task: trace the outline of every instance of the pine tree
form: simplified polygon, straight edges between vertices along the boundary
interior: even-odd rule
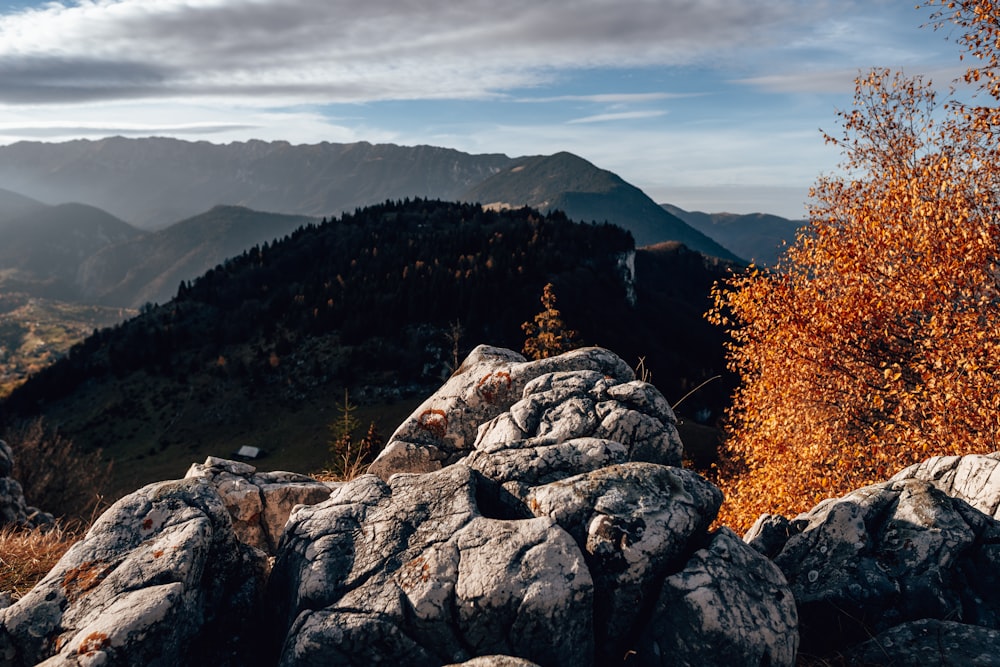
[[[577,332],[567,329],[560,312],[555,306],[556,302],[556,297],[552,283],[547,283],[543,289],[543,293],[540,299],[544,309],[534,317],[533,322],[526,322],[522,324],[522,329],[526,335],[523,352],[527,357],[536,360],[557,355],[570,350],[574,348]]]

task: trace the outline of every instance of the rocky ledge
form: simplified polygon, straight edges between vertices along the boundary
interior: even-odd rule
[[[682,447],[670,405],[652,385],[637,381],[628,365],[607,350],[591,348],[532,363],[507,350],[479,347],[448,382],[398,428],[368,474],[346,483],[326,484],[293,473],[259,473],[250,465],[213,458],[191,468],[185,479],[149,485],[114,504],[31,592],[0,613],[0,665],[533,665],[793,665],[800,648],[811,655],[834,655],[863,664],[995,664],[1000,650],[1000,531],[993,517],[1000,502],[996,456],[930,460],[888,481],[824,503],[796,519],[763,516],[744,541],[727,529],[710,529],[722,500],[719,489],[680,465]]]

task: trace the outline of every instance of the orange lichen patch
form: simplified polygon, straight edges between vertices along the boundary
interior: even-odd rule
[[[419,415],[418,420],[419,427],[439,438],[443,438],[447,431],[448,424],[448,420],[444,411],[439,409],[429,409],[424,411]]]
[[[153,552],[153,556],[155,560],[162,557],[164,553],[163,549],[158,549]]]
[[[512,385],[512,379],[510,373],[505,371],[498,371],[484,376],[477,384],[477,391],[487,403],[494,403],[500,395],[505,391],[509,391]]]
[[[532,497],[529,502],[530,509],[533,513],[537,513],[540,509],[540,505],[536,499]]]
[[[147,531],[152,529],[153,524],[153,520],[150,518],[146,518],[142,523],[142,529]]]
[[[75,568],[70,569],[63,577],[62,586],[68,600],[74,601],[85,593],[99,585],[113,568],[108,564],[98,561],[88,561]]]
[[[404,564],[404,575],[406,579],[411,581],[418,580],[421,582],[427,582],[430,578],[430,568],[426,561],[423,557],[418,557]]]
[[[85,655],[89,656],[101,650],[109,645],[110,641],[108,635],[100,632],[93,632],[84,639],[79,646],[77,651],[78,655]]]

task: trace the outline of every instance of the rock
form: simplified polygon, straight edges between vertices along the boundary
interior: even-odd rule
[[[514,351],[479,345],[467,358],[451,378],[413,413],[390,437],[386,446],[369,468],[370,472],[384,479],[397,472],[429,472],[455,462],[472,450],[479,426],[508,410],[521,397],[526,385],[539,376],[565,371],[589,371],[612,378],[617,384],[634,380],[633,370],[612,352],[599,348],[583,348],[556,357],[530,362]]]
[[[236,535],[239,540],[273,555],[288,517],[295,506],[301,504],[315,504],[329,497],[330,487],[307,476],[288,472],[267,472],[257,473],[255,468],[249,464],[212,457],[208,457],[204,464],[193,464],[186,474],[186,478],[205,478],[215,487],[231,516]]]
[[[326,503],[296,509],[290,519],[271,580],[269,595],[279,613],[275,626],[287,630],[278,664],[360,663],[370,659],[410,665],[437,665],[471,659],[477,655],[506,654],[545,664],[591,664],[593,655],[592,580],[574,540],[550,518],[518,520],[484,516],[476,499],[491,482],[464,465],[456,464],[431,474],[394,476],[386,483],[369,474],[341,486]]]
[[[21,484],[10,476],[13,472],[14,464],[14,458],[12,448],[5,442],[0,439],[0,526],[9,525],[16,525],[31,528],[48,525],[54,522],[53,515],[30,506],[26,502]]]
[[[895,667],[1000,667],[1000,630],[935,619],[925,619],[902,624],[884,632],[847,652],[844,662],[848,665],[891,665]]]
[[[41,582],[15,604],[0,611],[0,664],[12,666],[44,664],[104,665],[245,664],[253,654],[250,628],[262,592],[267,564],[263,553],[236,541],[229,514],[213,487],[202,478],[152,484],[118,501],[99,518],[81,542],[75,544]]]
[[[975,508],[995,518],[1000,518],[1000,451],[985,455],[947,456],[935,456],[905,469],[893,476],[890,481],[898,481],[908,479],[921,479],[929,482],[948,495],[965,501]]]
[[[583,553],[595,584],[595,630],[599,664],[621,659],[631,647],[632,631],[642,622],[663,578],[682,568],[691,550],[690,542],[701,540],[723,501],[721,492],[694,472],[645,463],[631,463],[610,467],[531,489],[525,502],[535,515],[551,517],[574,538]]]
[[[638,665],[745,665],[749,667],[760,665],[794,665],[798,643],[798,621],[795,601],[780,570],[743,542],[726,527],[713,534],[708,545],[694,554],[681,572],[669,576],[664,582],[649,624],[627,662]]]
[[[642,461],[680,466],[683,447],[676,429],[676,419],[668,403],[652,385],[637,381],[620,382],[599,372],[580,370],[548,373],[535,378],[525,386],[521,399],[512,404],[508,410],[480,426],[471,454],[464,460],[467,464],[501,483],[514,482],[529,486],[543,484],[611,465],[632,461]]]
[[[479,657],[462,663],[454,663],[443,667],[538,667],[537,664],[523,659],[509,656],[496,655]]]
[[[865,487],[837,499],[828,499],[792,522],[799,531],[789,537],[773,560],[786,576],[798,604],[802,650],[815,656],[840,651],[900,624],[926,618],[945,619],[1000,629],[1000,523],[962,501],[948,496],[925,480],[910,478]]]

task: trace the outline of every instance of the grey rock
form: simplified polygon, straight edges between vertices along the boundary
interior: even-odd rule
[[[975,508],[995,518],[1000,518],[1000,451],[985,455],[947,456],[935,456],[905,469],[893,476],[889,481],[899,481],[907,479],[921,479],[929,482],[948,495],[965,501]]]
[[[494,483],[464,465],[458,464],[424,475],[394,475],[387,483],[370,474],[339,487],[327,502],[293,511],[268,588],[282,645],[278,662],[283,665],[368,664],[377,661],[411,665],[438,665],[494,654],[516,656],[543,664],[593,664],[593,582],[575,541],[549,517],[520,520],[483,516],[477,501]]]
[[[531,489],[525,502],[535,515],[551,517],[573,537],[583,552],[595,583],[595,629],[599,663],[622,658],[629,648],[630,635],[643,616],[664,577],[681,569],[691,548],[691,542],[702,538],[709,524],[714,520],[722,501],[722,494],[718,489],[691,471],[645,463],[631,463],[610,467]]]
[[[98,519],[83,539],[72,547],[42,581],[16,603],[0,612],[0,664],[7,666],[36,665],[105,665],[246,664],[248,644],[236,640],[253,636],[248,631],[263,591],[267,563],[263,553],[237,542],[228,513],[215,490],[206,480],[193,479],[149,485],[118,501]]]
[[[479,345],[467,358],[451,378],[416,410],[390,437],[386,447],[371,465],[368,471],[385,479],[397,472],[430,472],[455,462],[470,452],[476,439],[479,426],[506,412],[520,399],[528,383],[543,375],[568,371],[589,371],[613,379],[616,384],[634,380],[633,370],[612,352],[599,348],[585,348],[547,359],[529,362],[522,356],[510,350]],[[421,456],[414,453],[416,449],[425,450]]]
[[[454,663],[443,667],[538,667],[537,664],[523,659],[509,656],[497,655],[479,657],[460,663]]]
[[[681,572],[668,577],[664,582],[650,623],[630,654],[628,664],[651,665],[794,665],[798,642],[798,621],[795,601],[780,570],[743,542],[726,527],[715,532],[706,548],[696,551]]]
[[[830,499],[797,518],[803,530],[790,536],[773,560],[786,576],[798,604],[803,651],[817,655],[839,651],[902,623],[927,618],[947,619],[994,628],[1000,627],[1000,523],[962,501],[948,496],[928,482],[910,478],[865,487],[837,499]]]
[[[894,667],[1000,667],[1000,630],[935,619],[923,619],[894,627],[848,651],[844,657],[846,665],[890,665]]]
[[[9,525],[14,525],[32,528],[48,525],[54,522],[54,515],[28,505],[20,483],[11,477],[14,466],[14,457],[12,448],[4,441],[0,439],[0,526]]]
[[[204,478],[214,486],[230,514],[237,537],[243,542],[273,555],[288,517],[295,506],[301,504],[315,504],[330,497],[330,487],[307,476],[288,472],[257,472],[255,467],[245,463],[216,458],[208,456],[204,464],[193,464],[186,474],[186,478]]]

